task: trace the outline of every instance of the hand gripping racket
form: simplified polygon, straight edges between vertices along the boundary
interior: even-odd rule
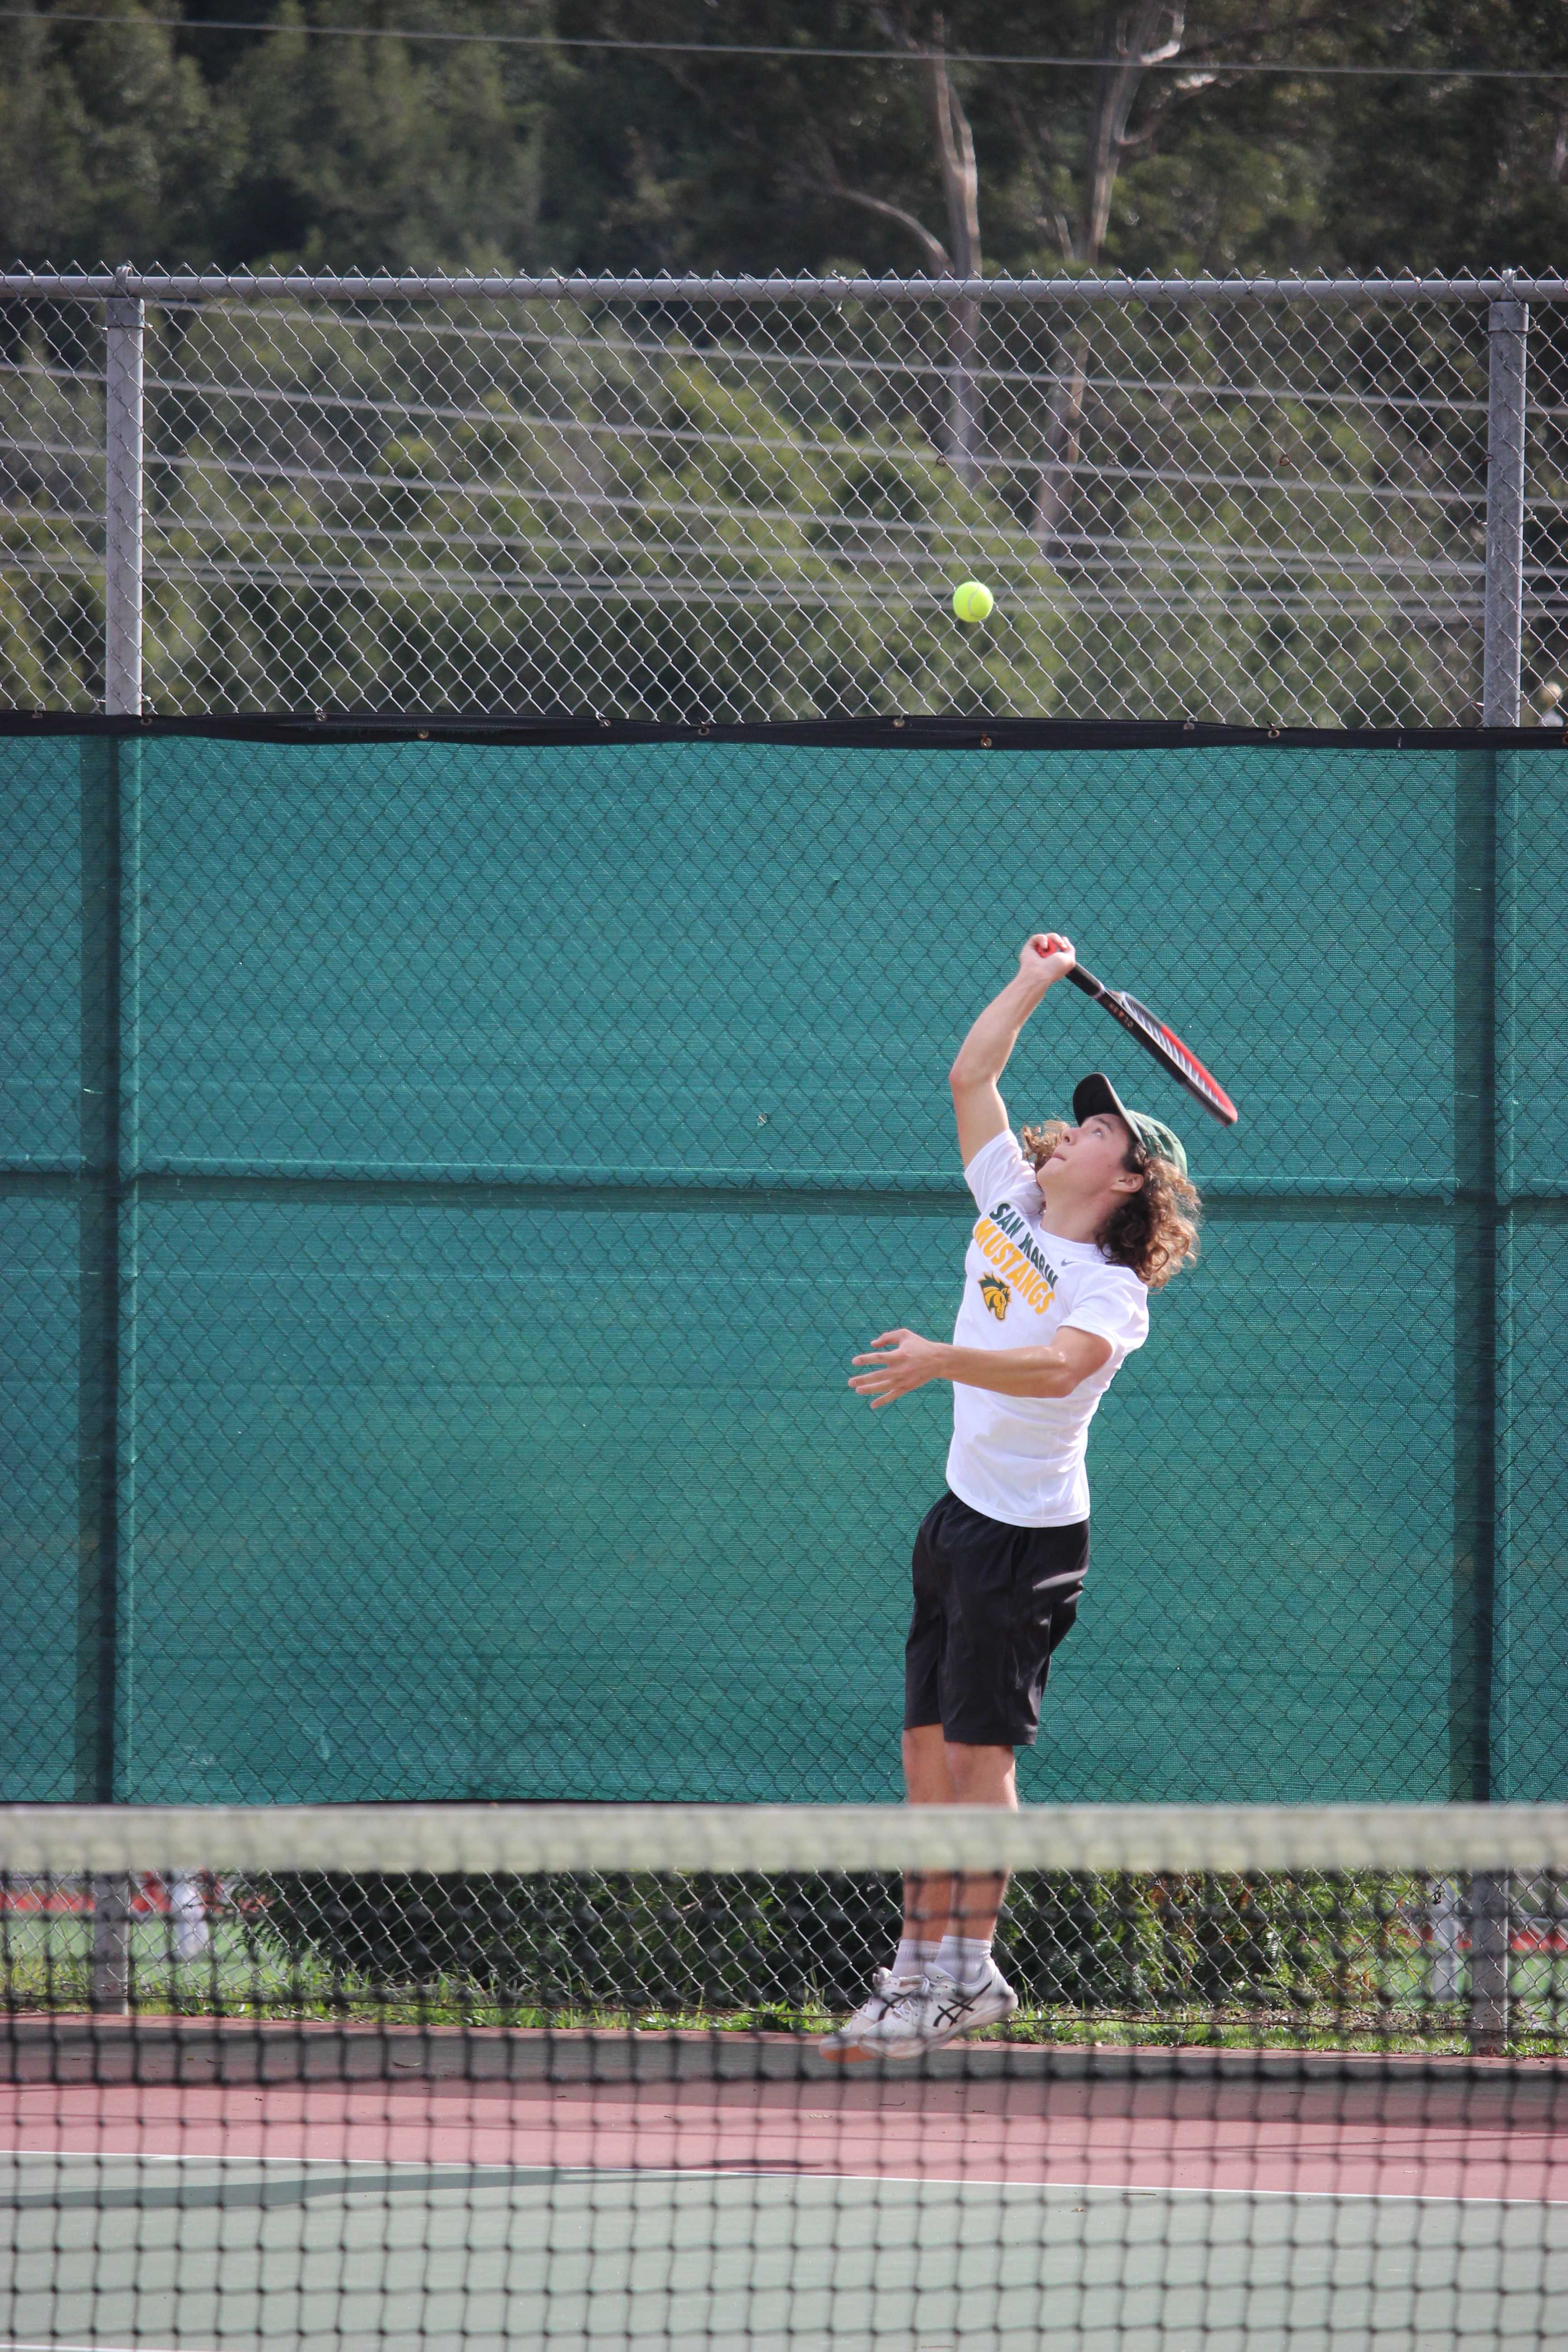
[[[1125,992],[1108,989],[1080,965],[1076,965],[1064,975],[1075,986],[1102,1006],[1152,1057],[1219,1122],[1226,1126],[1236,1123],[1239,1115],[1231,1098],[1184,1042],[1141,1002]]]

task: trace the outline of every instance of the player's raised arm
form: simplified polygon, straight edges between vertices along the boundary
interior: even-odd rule
[[[1032,935],[1021,951],[1018,973],[976,1019],[964,1039],[950,1072],[962,1161],[966,1168],[984,1145],[1005,1130],[1009,1123],[998,1082],[1023,1026],[1051,985],[1071,969],[1077,959],[1071,942],[1055,931]]]

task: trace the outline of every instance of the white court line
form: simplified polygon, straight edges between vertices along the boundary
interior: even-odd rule
[[[383,2172],[399,2170],[463,2174],[508,2172],[518,2178],[586,2180],[771,2179],[918,2188],[998,2188],[1017,2192],[1056,2190],[1137,2198],[1283,2199],[1342,2203],[1468,2205],[1546,2210],[1568,2206],[1568,2198],[1518,2197],[1428,2192],[1206,2187],[1166,2184],[1148,2188],[1093,2181],[1020,2181],[978,2175],[913,2177],[904,2174],[856,2175],[768,2167],[559,2167],[541,2164],[402,2158],[257,2156],[179,2152],[138,2154],[0,2148],[0,2156],[91,2164],[220,2164],[363,2166]],[[20,2347],[0,2338],[0,2352],[132,2352],[132,2347]],[[137,2347],[133,2352],[167,2352],[167,2347]]]

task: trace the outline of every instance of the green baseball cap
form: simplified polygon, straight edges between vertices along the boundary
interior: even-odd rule
[[[1170,1161],[1184,1178],[1188,1171],[1187,1155],[1179,1138],[1166,1123],[1153,1117],[1125,1107],[1106,1075],[1097,1072],[1087,1076],[1073,1089],[1072,1105],[1075,1120],[1080,1125],[1097,1115],[1112,1114],[1122,1119],[1146,1154]]]

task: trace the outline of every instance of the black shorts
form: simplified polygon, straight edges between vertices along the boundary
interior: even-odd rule
[[[1021,1528],[991,1519],[945,1491],[921,1523],[915,1542],[912,1568],[914,1608],[906,1647],[906,1730],[941,1723],[947,1739],[968,1746],[1032,1746],[1036,1738],[1050,1656],[1073,1625],[1089,1558],[1089,1521],[1061,1527]]]

